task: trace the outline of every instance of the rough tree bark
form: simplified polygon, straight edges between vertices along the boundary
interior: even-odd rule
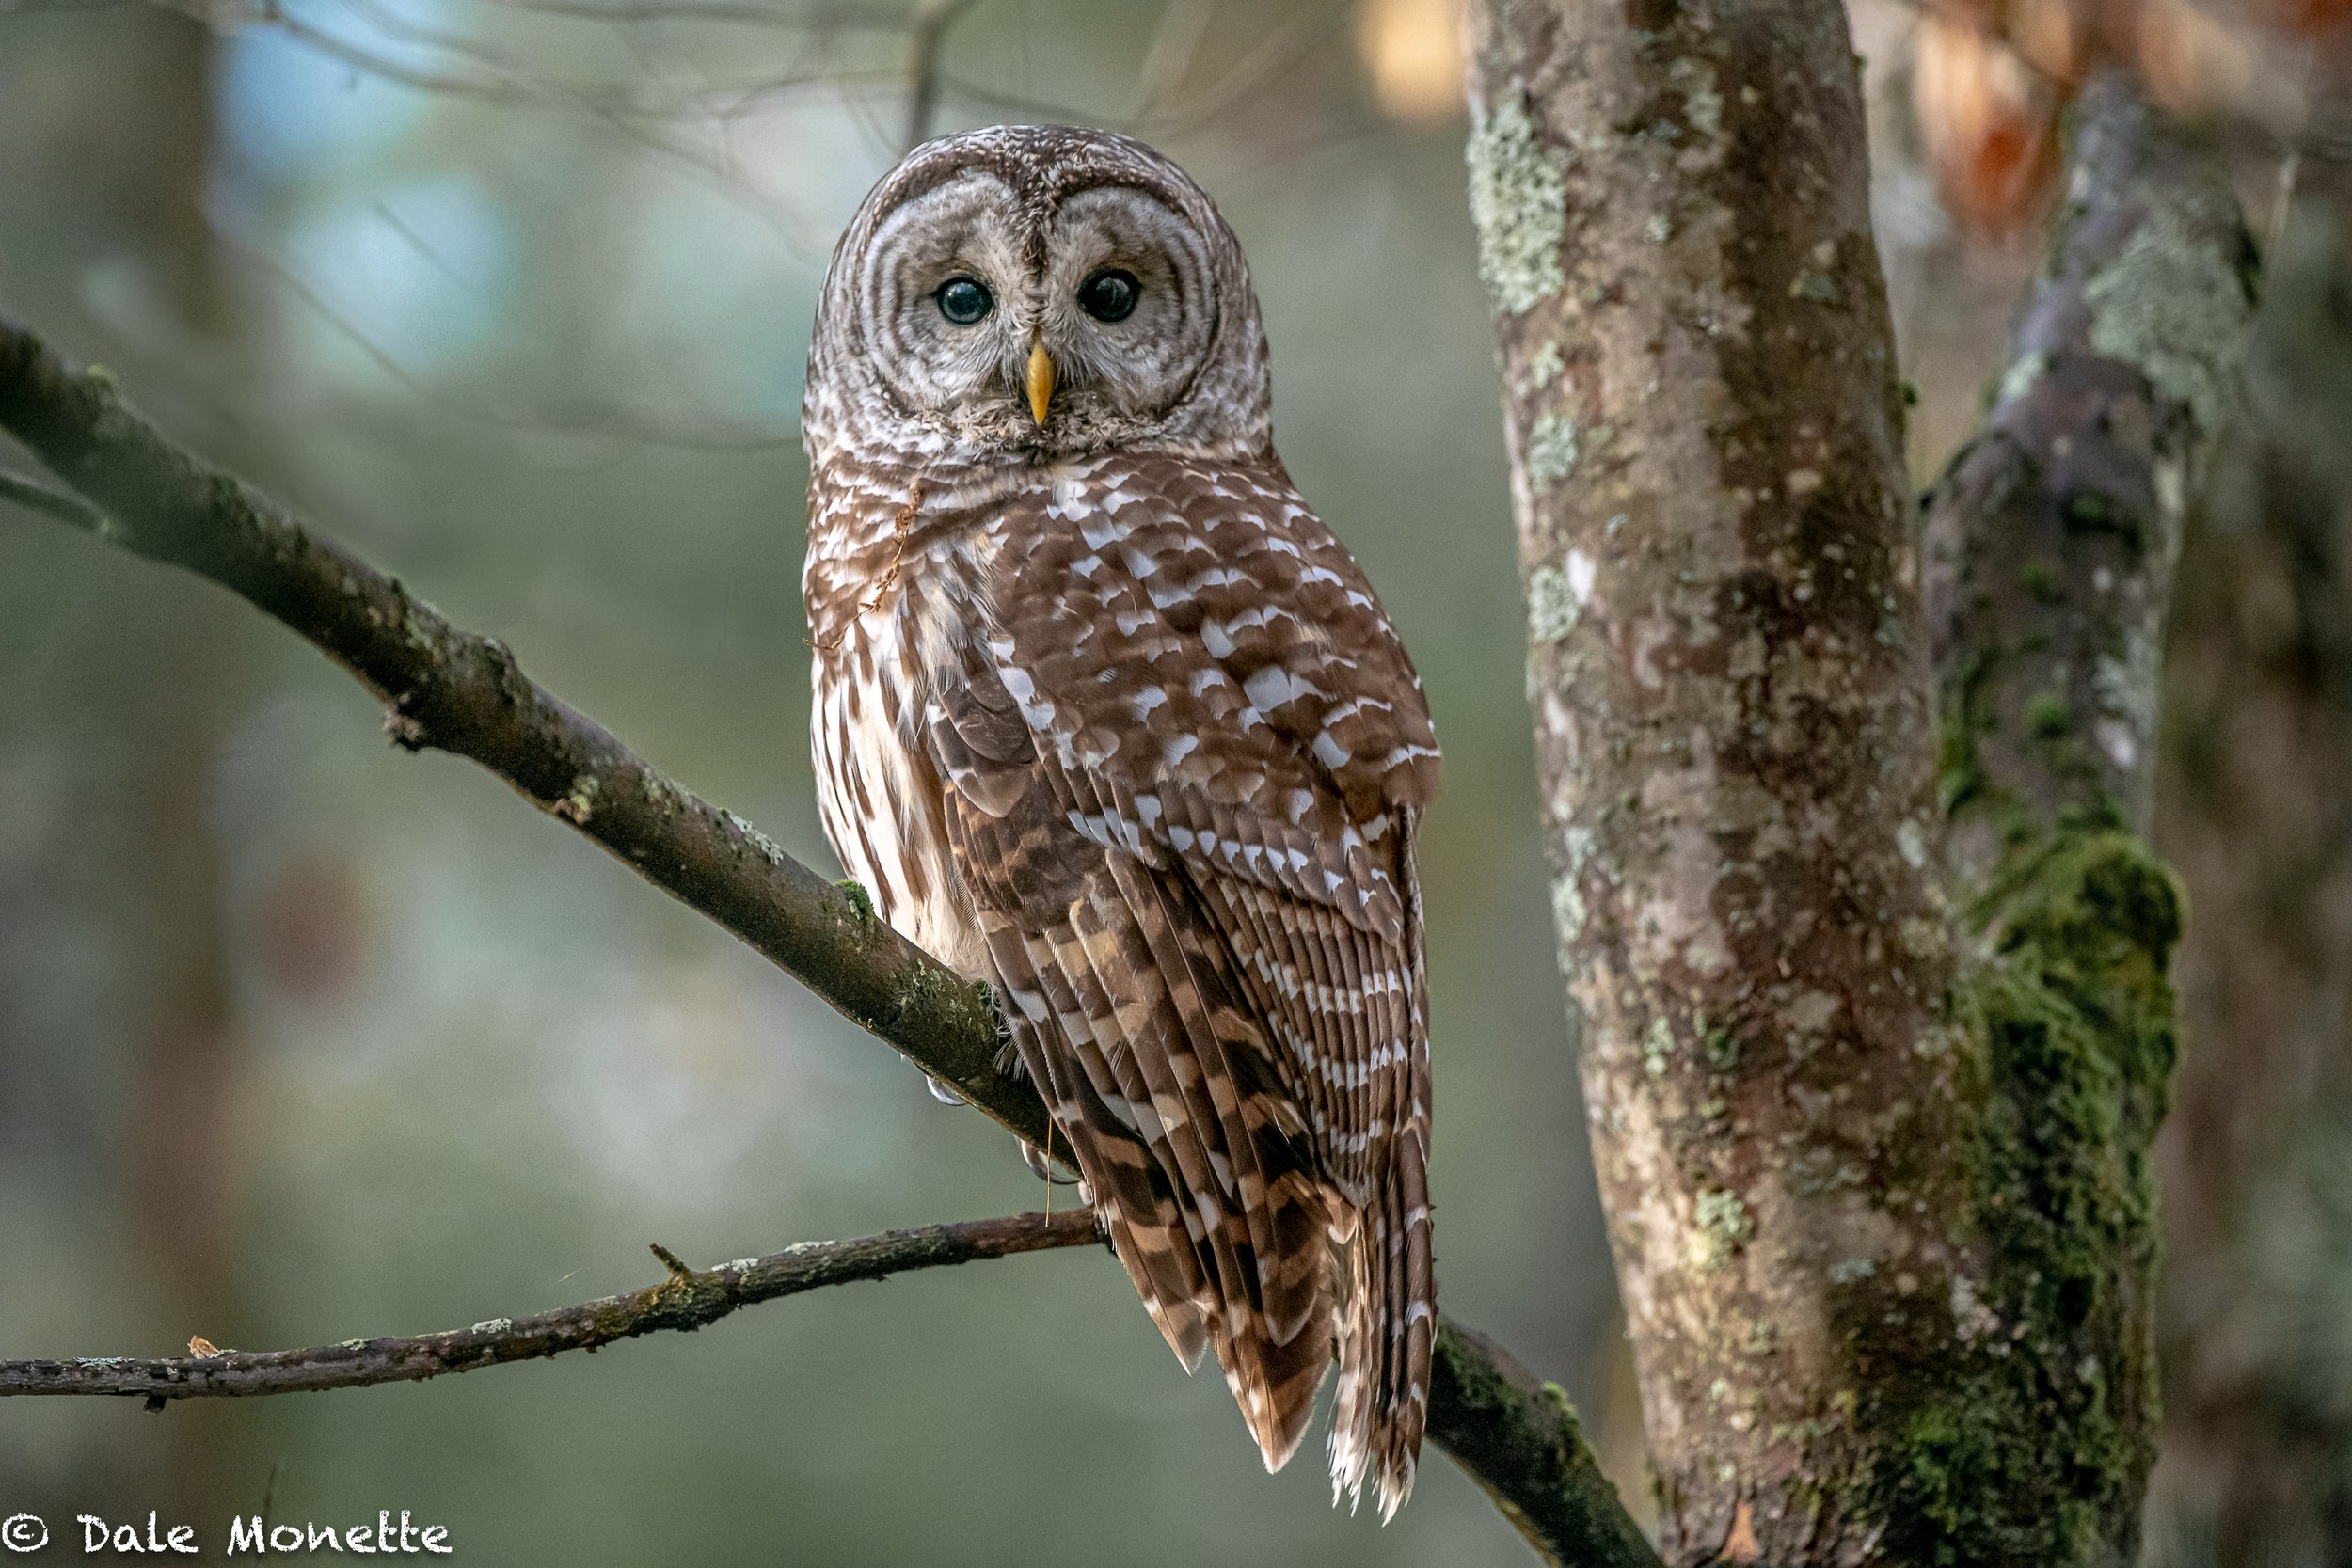
[[[2009,658],[2047,681],[2044,615],[2100,649],[2159,611],[2185,468],[2214,428],[2244,310],[2236,234],[2124,95],[2097,93],[2074,189],[2078,206],[2026,330],[2028,354],[2072,356],[2039,399],[2070,395],[2122,421],[2116,469],[2064,481],[2088,505],[2145,514],[2123,612],[2111,611],[2086,533],[2031,534],[2046,449],[2000,424],[1958,463],[1932,520],[1963,588],[1941,597],[1933,658],[1922,611],[1922,552],[1900,460],[1899,387],[1869,219],[1858,74],[1839,6],[1518,3],[1473,8],[1471,203],[1498,327],[1530,619],[1530,683],[1563,967],[1584,1025],[1583,1069],[1596,1156],[1637,1365],[1668,1561],[2090,1563],[2129,1556],[2150,1449],[2147,1152],[2172,1039],[2164,971],[2179,914],[2169,877],[2140,849],[2145,772],[2113,781],[2088,755],[2097,719],[2153,713],[2153,659],[2109,659],[2065,762],[2099,787],[2042,787],[2061,717],[2036,683],[2020,702],[2040,730],[2014,779],[2002,774],[2020,716],[1995,696]],[[1937,761],[1956,733],[1969,778],[1947,863]],[[2176,344],[2161,324],[2181,297],[2208,331]],[[2011,802],[1987,852],[1965,849],[1994,799]],[[1952,708],[1982,721],[1938,729],[1937,675]]]
[[[1833,1559],[1870,1530],[1865,1402],[1907,1374],[1859,1354],[1855,1325],[1908,1322],[1950,1294],[1954,1271],[1942,1223],[1959,1196],[1953,1176],[1907,1158],[1951,1136],[1953,1055],[1940,1011],[1953,953],[1926,870],[1933,829],[1933,734],[1889,329],[1868,216],[1862,106],[1840,7],[1613,8],[1563,1],[1479,8],[1474,30],[1472,201],[1498,319],[1531,631],[1529,673],[1563,962],[1584,1028],[1583,1073],[1596,1155],[1640,1378],[1667,1560],[1700,1562],[1736,1546],[1778,1563]]]

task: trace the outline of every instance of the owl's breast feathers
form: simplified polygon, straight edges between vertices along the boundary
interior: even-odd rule
[[[1271,463],[1253,467],[1149,451],[1108,455],[976,485],[834,483],[819,472],[807,590],[818,657],[818,752],[827,826],[850,870],[873,876],[892,923],[998,984],[1010,1004],[1019,1053],[1077,1152],[1119,1253],[1180,1357],[1213,1344],[1270,1465],[1285,1461],[1302,1434],[1317,1382],[1336,1351],[1343,1371],[1332,1441],[1335,1485],[1375,1481],[1386,1511],[1409,1490],[1425,1402],[1435,1295],[1425,1178],[1429,1116],[1422,941],[1411,847],[1417,814],[1437,788],[1438,755],[1417,675],[1357,565]]]

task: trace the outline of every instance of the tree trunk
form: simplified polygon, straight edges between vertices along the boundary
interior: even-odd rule
[[[2153,1134],[2166,1108],[2176,1045],[2168,961],[2183,913],[2172,875],[2147,853],[2165,624],[2188,507],[2231,411],[2254,290],[2253,251],[2219,168],[2185,146],[2114,74],[2091,82],[2076,110],[2067,202],[1984,432],[1960,452],[1930,498],[1928,596],[1943,689],[1947,860],[1971,923],[1995,958],[1973,987],[1990,1082],[1979,1114],[1979,1222],[1990,1245],[1987,1304],[2011,1339],[1997,1361],[1972,1360],[1965,1374],[1977,1395],[2017,1420],[2018,1449],[1953,1448],[1957,1479],[2016,1506],[1998,1538],[2021,1562],[2038,1536],[2048,1560],[2096,1562],[2133,1559],[2155,1436]]]
[[[1718,9],[1558,3],[1482,8],[1474,31],[1472,204],[1498,322],[1531,629],[1531,685],[1563,963],[1584,1024],[1583,1074],[1599,1177],[1641,1383],[1667,1560],[1707,1561],[1734,1543],[1742,1512],[1766,1560],[1826,1560],[1867,1529],[1849,1493],[1865,1469],[1853,1326],[1949,1295],[1949,1248],[1938,1231],[1957,1195],[1945,1173],[1904,1170],[1900,1150],[1949,1138],[1951,1052],[1928,1053],[1953,956],[1925,868],[1934,828],[1932,721],[1888,320],[1869,223],[1862,106],[1842,10],[1834,4]]]
[[[2020,547],[2009,502],[2034,491],[2033,473],[1994,497],[1953,482],[1932,529],[1952,558],[1932,670],[1887,315],[1870,226],[1859,77],[1839,7],[1518,2],[1473,10],[1471,199],[1498,327],[1530,625],[1530,684],[1564,973],[1584,1023],[1583,1078],[1644,1407],[1668,1561],[2100,1563],[2130,1554],[2151,1445],[2146,1153],[2169,1062],[2173,884],[2132,837],[2139,814],[2067,811],[2058,792],[2026,791],[1991,854],[1959,873],[1939,855],[1937,689],[1963,690],[2024,628],[2010,596],[1975,594]],[[2203,209],[2173,211],[2182,168],[2137,169],[2153,133],[2121,99],[2126,130],[2043,293],[2080,299],[2136,236],[2185,227],[2187,267],[2115,274],[2163,292],[2235,275]],[[2211,436],[2209,410],[2101,334],[2114,313],[2096,307],[2058,321],[2042,353],[2071,352],[2115,409],[2132,404],[2160,429],[2098,483],[2136,499]],[[2116,627],[2066,539],[2043,608],[2102,638]],[[2153,707],[2153,665],[2113,673],[2113,696]],[[2193,372],[2219,373],[2234,341],[2185,345]]]
[[[111,1212],[135,1219],[110,1268],[141,1285],[133,1307],[150,1342],[179,1343],[197,1331],[226,1335],[234,1306],[230,1109],[236,1061],[222,917],[224,895],[210,817],[214,763],[231,706],[244,623],[231,609],[136,572],[75,596],[52,561],[73,543],[14,527],[0,532],[0,666],[16,677],[0,689],[0,1174],[24,1251],[45,1254],[42,1233],[106,1237]],[[74,278],[78,293],[54,301],[31,294],[128,374],[227,325],[202,210],[213,143],[212,33],[187,17],[133,7],[0,20],[0,100],[13,111],[0,186],[25,279]],[[95,1447],[72,1473],[89,1494],[56,1499],[66,1511],[142,1506],[199,1514],[222,1497],[230,1454],[184,1421],[135,1443]],[[0,1442],[0,1495],[46,1504],[34,1480],[56,1462],[20,1469],[9,1443]],[[8,1314],[19,1331],[55,1332],[34,1307]]]

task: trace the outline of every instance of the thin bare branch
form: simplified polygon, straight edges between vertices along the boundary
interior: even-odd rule
[[[1052,100],[1001,88],[942,71],[937,81],[942,93],[994,111],[1028,117],[1037,120],[1096,122],[1135,135],[1168,140],[1189,135],[1221,120],[1248,100],[1286,79],[1344,27],[1349,13],[1343,8],[1323,8],[1304,12],[1266,35],[1248,54],[1190,103],[1175,102],[1122,120]]]
[[[1129,118],[1138,122],[1149,120],[1180,87],[1190,71],[1216,6],[1216,0],[1166,0],[1136,79],[1135,107]]]
[[[861,77],[855,71],[819,71],[706,87],[662,97],[649,96],[632,86],[560,81],[454,34],[421,26],[359,0],[348,0],[348,8],[381,33],[442,54],[465,69],[463,73],[414,65],[288,14],[272,0],[266,0],[258,21],[338,64],[398,86],[509,107],[577,112],[599,122],[616,136],[675,162],[767,223],[795,254],[809,260],[824,254],[810,239],[806,224],[772,190],[755,186],[726,159],[709,155],[663,127],[700,117],[717,123],[750,106],[803,91],[844,91]],[[204,19],[195,0],[150,0],[157,6]]]
[[[702,1329],[745,1307],[831,1286],[883,1279],[895,1274],[1091,1243],[1100,1238],[1090,1211],[1075,1210],[1050,1216],[1038,1212],[897,1230],[855,1240],[800,1243],[770,1256],[698,1270],[688,1268],[657,1244],[652,1250],[671,1270],[667,1280],[637,1291],[522,1318],[498,1318],[465,1328],[419,1336],[351,1340],[306,1349],[167,1358],[103,1357],[0,1361],[0,1396],[91,1395],[144,1397],[155,1407],[171,1399],[247,1397],[414,1381],[602,1346],[648,1333]]]
[[[1270,32],[1197,101],[1187,105],[1171,105],[1159,117],[1137,121],[1136,133],[1168,136],[1182,135],[1210,126],[1261,90],[1283,79],[1349,25],[1354,8],[1345,5],[1309,8]]]
[[[731,4],[722,0],[617,0],[608,4],[593,0],[489,0],[501,8],[523,13],[600,23],[628,24],[660,24],[675,22],[704,22],[744,25],[777,31],[821,32],[832,30],[895,31],[906,25],[909,17],[901,7],[834,4],[795,8],[770,5]]]
[[[98,509],[73,496],[44,485],[8,470],[0,469],[0,499],[86,531],[100,532],[104,529],[104,516]]]
[[[707,451],[744,452],[769,450],[797,442],[797,430],[749,427],[718,413],[685,409],[668,417],[583,393],[565,406],[527,412],[477,401],[446,386],[428,387],[361,326],[283,260],[215,218],[206,226],[209,235],[287,292],[329,328],[358,350],[389,378],[416,396],[417,404],[436,416],[474,428],[490,427],[527,435],[597,437],[624,443]],[[377,215],[433,261],[439,261],[421,239],[382,203],[376,204]]]

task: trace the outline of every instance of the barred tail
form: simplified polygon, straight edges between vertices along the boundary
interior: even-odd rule
[[[1269,1472],[1279,1471],[1295,1452],[1311,1421],[1316,1394],[1334,1356],[1335,1281],[1327,1265],[1328,1196],[1320,1184],[1300,1173],[1288,1173],[1269,1190],[1271,1218],[1288,1244],[1271,1262],[1276,1273],[1294,1277],[1270,1281],[1278,1288],[1265,1292],[1270,1305],[1287,1295],[1292,1310],[1287,1323],[1271,1311],[1255,1312],[1240,1302],[1228,1302],[1213,1334],[1216,1351],[1231,1388]]]
[[[1370,1479],[1386,1523],[1411,1495],[1426,1418],[1436,1314],[1434,1259],[1427,1194],[1425,1131],[1410,1123],[1396,1140],[1390,1176],[1347,1247],[1351,1287],[1342,1313],[1338,1349],[1340,1374],[1329,1445],[1335,1503],[1343,1491],[1356,1507]]]

